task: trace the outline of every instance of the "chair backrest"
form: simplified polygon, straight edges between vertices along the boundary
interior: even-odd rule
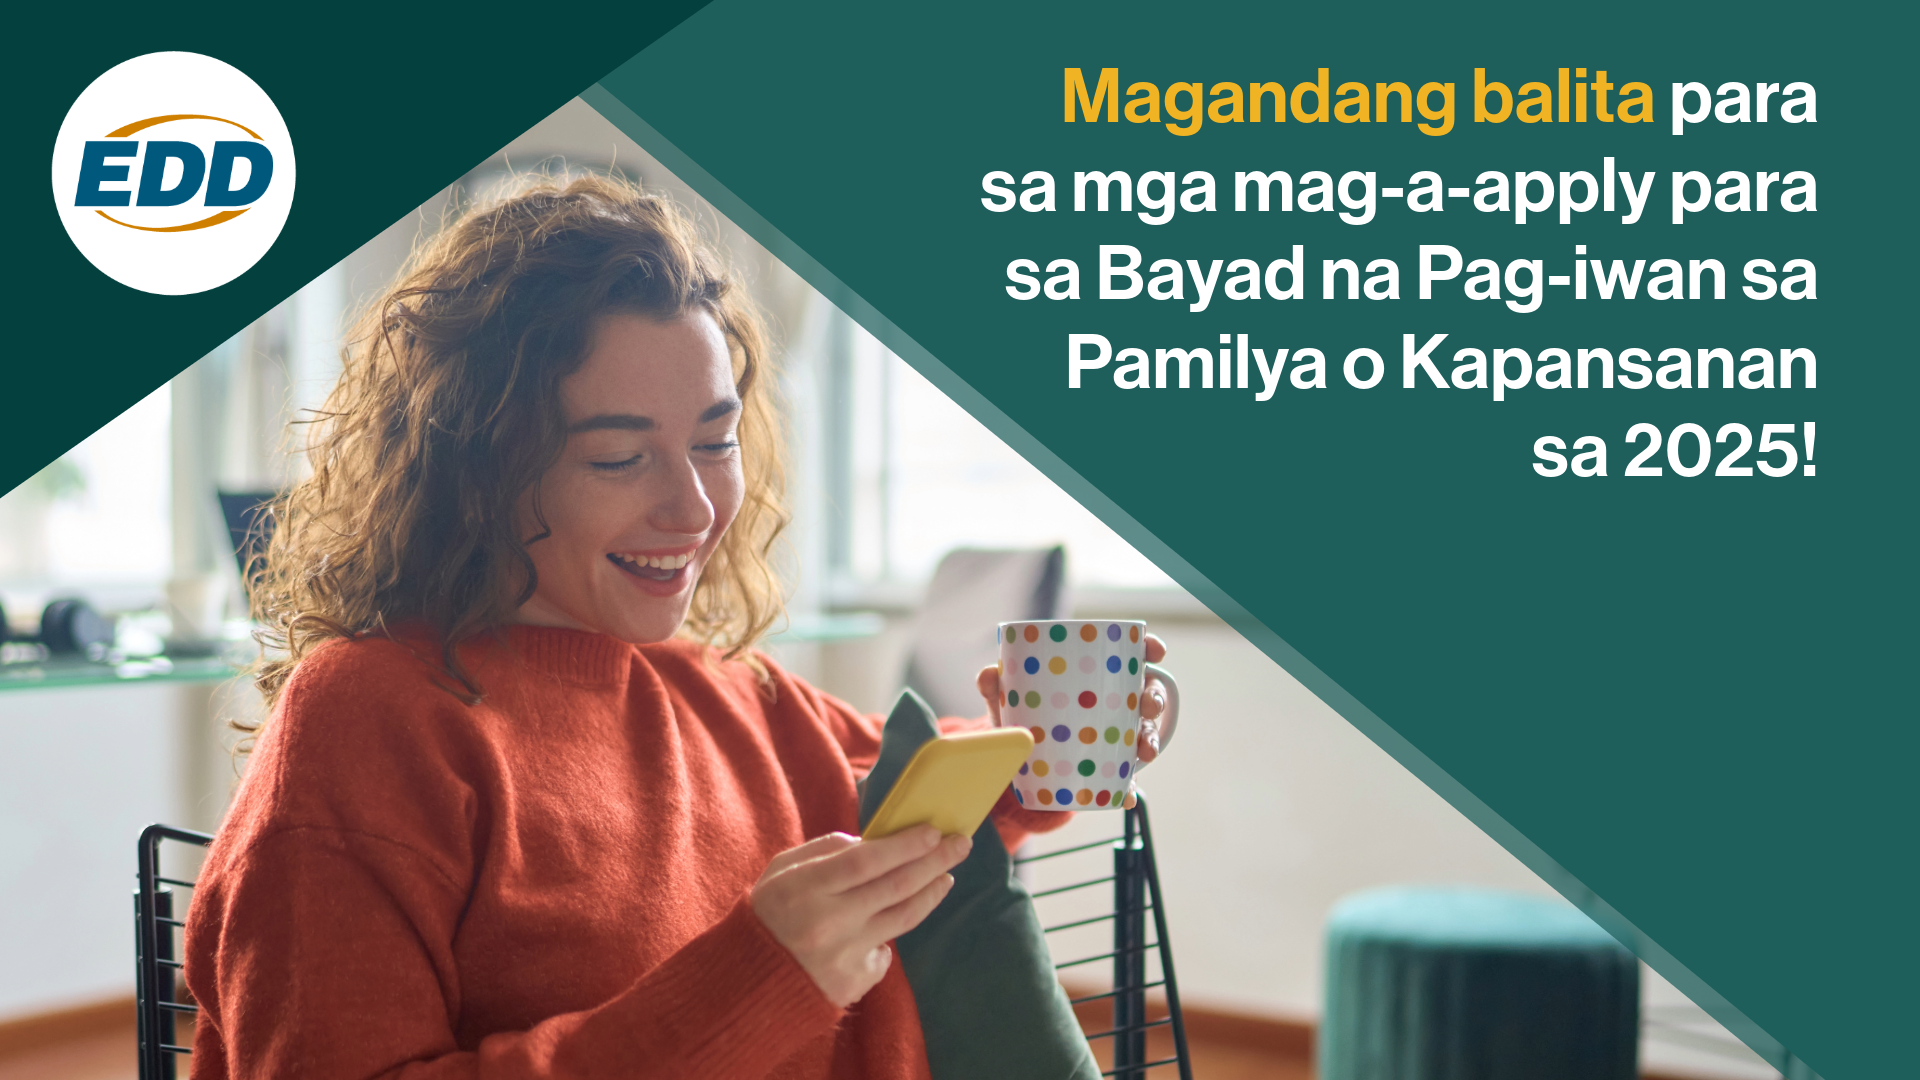
[[[976,673],[998,657],[992,628],[1000,621],[1061,618],[1066,611],[1064,546],[1040,549],[1016,550],[955,549],[942,557],[914,618],[905,681],[942,716],[973,716],[981,713],[983,705],[975,685]]]
[[[235,492],[219,491],[217,496],[239,567],[242,582],[250,587],[252,573],[264,558],[271,539],[274,521],[267,508],[276,496],[276,492],[266,491]]]
[[[1141,796],[1122,816],[1119,835],[1017,857],[1013,862],[1023,871],[1056,957],[1065,952],[1070,958],[1055,963],[1084,1027],[1099,1027],[1100,1002],[1111,1002],[1111,1025],[1088,1033],[1104,1075],[1123,1080],[1143,1080],[1150,1070],[1177,1067],[1181,1080],[1193,1078],[1145,798]],[[1149,1035],[1164,1027],[1171,1036],[1172,1047],[1149,1046]],[[1110,961],[1111,982],[1101,979],[1101,961]],[[1081,817],[1103,821],[1107,815],[1089,812]]]
[[[196,1015],[197,1007],[181,998],[178,982],[183,956],[181,937],[187,912],[187,902],[176,903],[180,889],[190,894],[196,883],[178,872],[169,877],[162,865],[162,844],[169,841],[203,848],[213,840],[212,835],[156,824],[142,831],[138,844],[138,885],[135,891],[137,1044],[139,1080],[175,1080],[177,1056],[191,1051],[176,1041],[176,1018]]]
[[[1070,1001],[1083,1016],[1110,1001],[1111,1026],[1088,1035],[1106,1075],[1122,1080],[1145,1080],[1149,1071],[1176,1066],[1181,1080],[1193,1078],[1145,797],[1121,813],[1118,835],[1018,857],[1014,861],[1032,881],[1031,890],[1051,946],[1069,951],[1090,947],[1104,950],[1058,962],[1056,968],[1068,984],[1097,980],[1102,960],[1111,978],[1082,988]],[[138,1073],[140,1080],[177,1080],[177,1057],[192,1051],[177,1041],[177,1018],[197,1015],[197,1008],[179,994],[187,904],[175,902],[181,890],[191,894],[196,882],[162,867],[164,841],[204,847],[214,839],[208,834],[156,824],[142,831],[138,845],[138,887],[135,892]],[[1163,1027],[1171,1033],[1172,1052],[1149,1047],[1149,1034]],[[1099,909],[1088,915],[1086,902]],[[1104,892],[1111,902],[1096,899]]]

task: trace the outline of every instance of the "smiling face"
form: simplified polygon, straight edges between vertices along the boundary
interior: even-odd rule
[[[745,489],[736,430],[740,414],[727,341],[714,317],[698,310],[667,322],[625,312],[599,318],[591,350],[580,368],[560,384],[569,435],[564,451],[538,482],[538,505],[550,535],[542,538],[531,491],[521,502],[521,525],[538,578],[535,593],[517,612],[519,622],[597,631],[638,645],[672,638],[687,615],[696,581],[742,504]]]

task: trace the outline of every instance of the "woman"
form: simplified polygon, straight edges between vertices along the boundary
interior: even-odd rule
[[[922,828],[874,842],[857,841],[855,781],[876,757],[880,724],[785,673],[749,648],[778,614],[768,550],[781,525],[779,456],[760,329],[722,268],[670,206],[613,181],[592,178],[534,188],[457,222],[424,250],[361,324],[308,450],[314,474],[285,497],[255,610],[276,649],[257,677],[273,709],[202,877],[187,931],[187,982],[202,1008],[193,1061],[195,1078],[441,1076],[925,1077],[927,1067],[911,993],[886,944],[937,906],[971,841]],[[1001,801],[994,817],[1009,841],[1064,820]],[[979,681],[997,723],[998,674],[989,667]]]

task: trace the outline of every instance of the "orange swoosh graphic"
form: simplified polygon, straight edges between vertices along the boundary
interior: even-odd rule
[[[256,132],[236,122],[218,117],[200,114],[170,114],[141,120],[109,132],[105,137],[110,138],[124,138],[149,127],[168,122],[180,120],[212,120],[230,124],[245,132],[257,140],[264,141]]]
[[[167,227],[151,227],[135,225],[117,220],[103,211],[95,210],[99,215],[116,224],[136,230],[163,233],[173,233],[198,230],[229,221],[245,213],[250,207],[237,210],[222,211],[199,221],[186,224]]]

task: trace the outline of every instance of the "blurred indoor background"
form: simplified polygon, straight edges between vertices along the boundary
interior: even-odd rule
[[[1376,885],[1448,882],[1557,898],[1543,882],[1180,588],[1114,533],[585,105],[574,101],[0,500],[0,593],[18,636],[31,634],[48,601],[79,596],[113,622],[114,641],[85,672],[49,661],[32,644],[9,645],[0,679],[0,894],[8,898],[7,978],[0,980],[0,1075],[131,1076],[132,921],[129,917],[136,834],[155,820],[212,831],[237,777],[223,720],[259,707],[251,688],[235,683],[219,651],[245,647],[245,608],[233,547],[215,492],[273,491],[301,473],[286,425],[322,401],[338,370],[339,336],[350,312],[386,282],[418,239],[513,172],[549,168],[615,169],[688,206],[738,266],[774,325],[791,443],[790,620],[769,648],[782,663],[867,711],[885,710],[903,682],[921,605],[940,559],[954,549],[1066,549],[1062,615],[1145,618],[1166,641],[1185,696],[1180,740],[1147,776],[1171,932],[1186,1009],[1225,1018],[1208,1030],[1274,1057],[1243,1075],[1307,1075],[1281,1061],[1321,1014],[1325,920],[1338,898]],[[1642,988],[1642,1070],[1660,1075],[1739,1078],[1777,1076],[1650,970]],[[1261,760],[1264,783],[1219,783],[1219,763],[1249,756]],[[148,659],[170,642],[212,658]],[[989,624],[966,627],[985,648]]]

